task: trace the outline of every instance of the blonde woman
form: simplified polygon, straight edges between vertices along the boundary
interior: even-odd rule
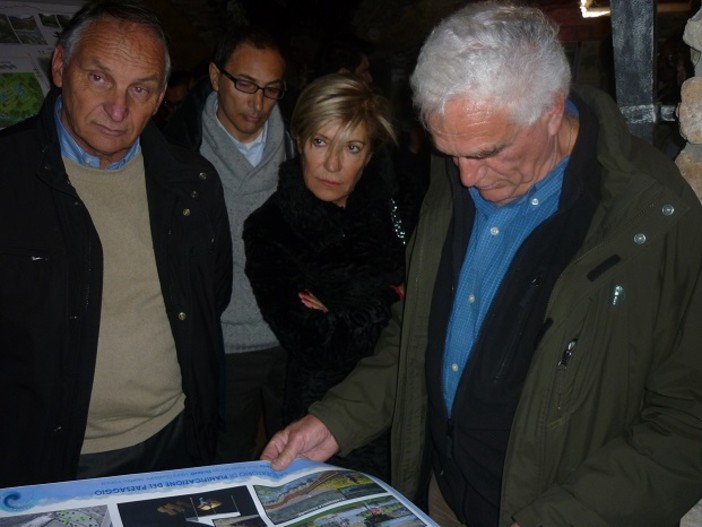
[[[284,412],[288,423],[305,415],[307,408],[347,375],[360,359],[371,354],[380,332],[390,319],[390,308],[402,295],[404,247],[403,231],[393,198],[394,188],[387,156],[374,156],[380,146],[395,142],[388,101],[359,79],[343,75],[329,75],[316,80],[301,93],[292,117],[291,128],[300,156],[281,165],[279,186],[274,195],[247,219],[244,229],[247,265],[246,271],[264,317],[288,353],[288,371]],[[387,480],[389,469],[389,447],[387,435],[344,457],[332,458],[331,463],[367,472]]]

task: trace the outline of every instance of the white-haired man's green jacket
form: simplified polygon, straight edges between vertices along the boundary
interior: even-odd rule
[[[570,525],[587,527],[610,526],[673,525],[702,495],[702,215],[701,205],[672,163],[654,148],[631,135],[613,100],[596,90],[582,88],[576,92],[596,113],[599,129],[596,157],[602,168],[601,199],[582,246],[555,283],[544,318],[554,321],[534,352],[514,419],[503,471],[500,526],[509,526],[515,519],[522,527]],[[420,490],[426,435],[425,355],[432,294],[442,247],[452,214],[451,186],[445,172],[446,160],[434,160],[432,182],[408,256],[406,301],[395,306],[395,317],[379,341],[375,355],[362,362],[350,376],[310,410],[328,426],[345,453],[392,427],[392,485],[413,499]],[[614,254],[620,261],[594,278],[589,271]],[[560,364],[564,349],[577,338],[577,349],[566,367]]]

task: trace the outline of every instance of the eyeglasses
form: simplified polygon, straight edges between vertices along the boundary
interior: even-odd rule
[[[231,74],[222,68],[219,68],[220,73],[232,82],[237,90],[247,94],[254,94],[261,90],[266,98],[277,100],[283,99],[286,89],[285,83],[283,81],[281,86],[267,86],[263,87],[258,85],[250,80],[236,77]]]

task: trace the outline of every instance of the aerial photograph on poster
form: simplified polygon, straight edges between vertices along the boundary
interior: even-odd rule
[[[107,506],[85,507],[24,515],[4,518],[0,518],[0,527],[111,527],[112,523],[109,516]]]
[[[33,71],[22,71],[20,67],[10,61],[0,60],[0,130],[36,114],[41,106],[44,96],[40,83]]]

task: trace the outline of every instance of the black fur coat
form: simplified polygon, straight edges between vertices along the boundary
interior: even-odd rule
[[[305,187],[298,159],[282,163],[278,190],[246,220],[243,234],[246,251],[246,272],[264,318],[288,353],[288,372],[284,410],[286,423],[305,416],[308,407],[347,375],[361,358],[371,354],[380,333],[390,319],[390,306],[399,299],[396,287],[404,281],[404,246],[397,234],[396,215],[391,214],[392,187],[384,176],[384,159],[380,158],[369,163],[344,208],[319,200]],[[345,460],[335,458],[332,462],[387,478],[387,437],[358,450]],[[314,294],[327,308],[328,312],[306,308],[297,295],[306,290]]]

